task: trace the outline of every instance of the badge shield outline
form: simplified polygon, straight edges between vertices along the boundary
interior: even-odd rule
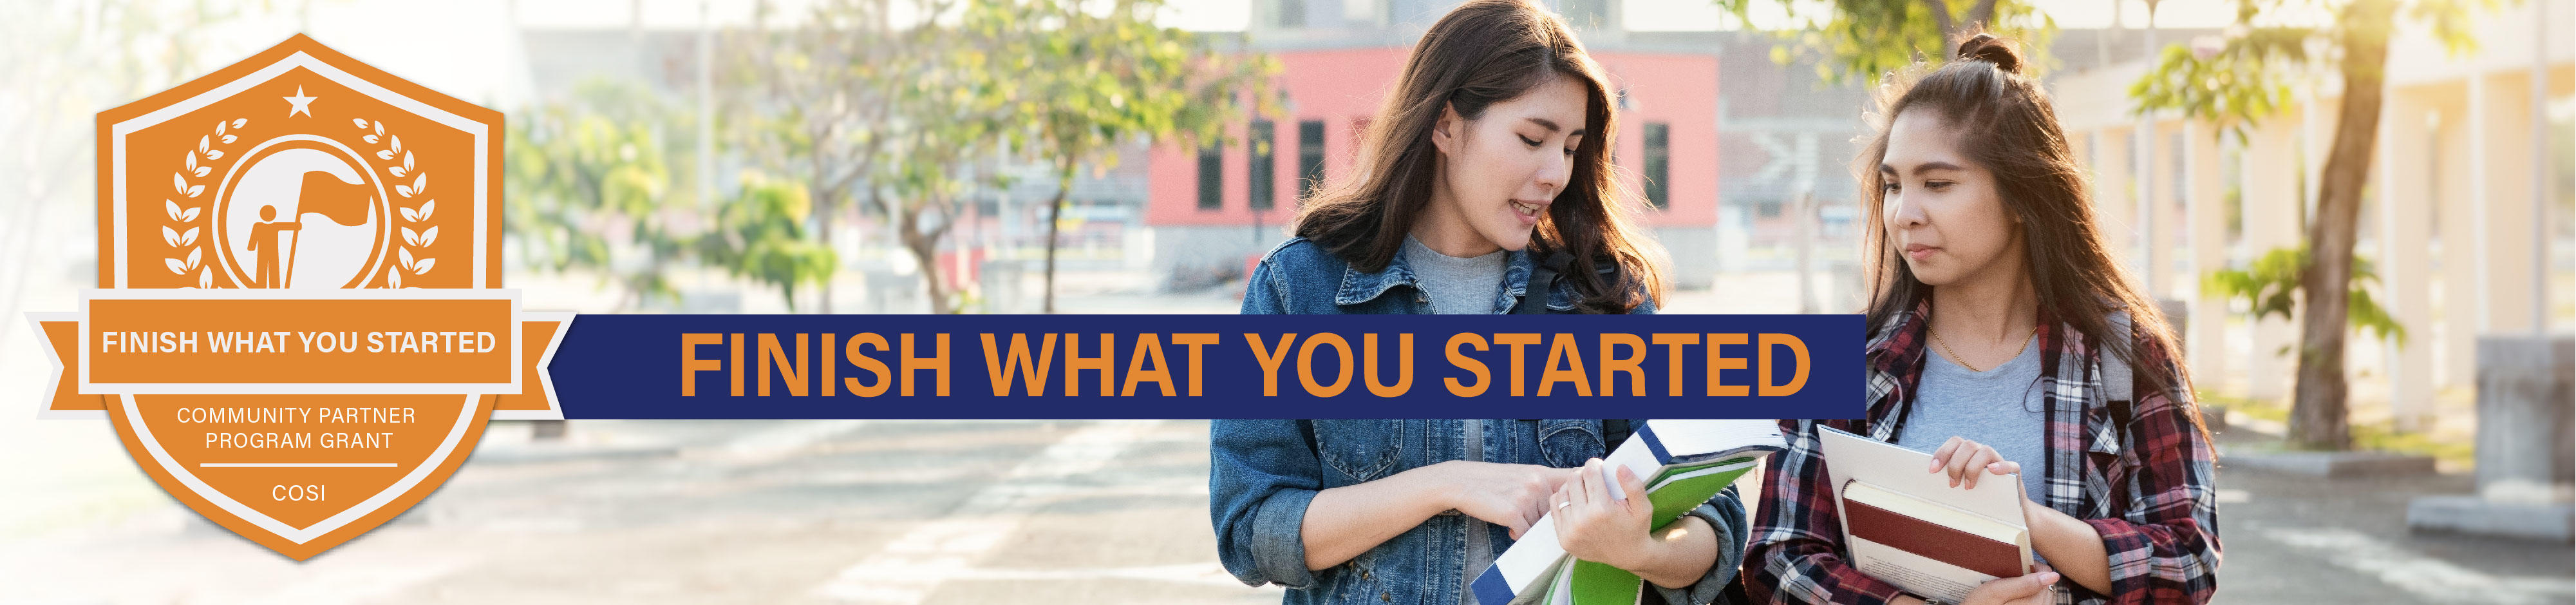
[[[172,274],[194,274],[198,287],[216,287],[219,274],[227,283],[237,280],[248,260],[232,258],[230,249],[217,250],[218,259],[203,259],[157,248],[161,242],[136,236],[128,224],[133,215],[160,211],[150,203],[173,195],[146,188],[138,190],[134,183],[153,179],[128,179],[128,158],[137,164],[157,165],[170,162],[160,154],[179,152],[167,146],[130,145],[127,137],[161,126],[197,110],[238,101],[262,107],[277,100],[259,98],[272,91],[262,85],[294,76],[311,83],[313,75],[340,87],[316,103],[312,97],[295,103],[293,111],[312,112],[312,106],[339,100],[344,107],[357,96],[407,113],[388,116],[411,125],[432,122],[456,129],[457,133],[415,134],[414,141],[425,143],[405,150],[400,140],[386,133],[385,116],[372,121],[372,131],[349,135],[353,122],[345,112],[328,119],[310,113],[287,115],[307,122],[296,122],[261,113],[247,121],[217,118],[216,132],[198,140],[197,147],[189,153],[186,169],[201,177],[214,176],[219,183],[215,197],[201,198],[190,192],[187,172],[175,175],[179,195],[191,202],[190,220],[232,203],[231,173],[249,168],[248,152],[226,167],[200,166],[199,160],[222,152],[211,145],[217,139],[240,149],[293,136],[334,138],[365,136],[370,143],[391,142],[393,153],[372,157],[361,152],[356,167],[366,177],[364,185],[382,191],[390,186],[401,190],[405,199],[383,198],[368,201],[378,235],[373,243],[381,249],[371,252],[352,283],[365,288],[402,288],[404,278],[412,278],[408,287],[493,289],[496,295],[501,292],[501,191],[499,163],[504,122],[501,113],[468,103],[409,82],[355,60],[299,34],[243,60],[142,99],[98,113],[100,287],[135,293],[139,275],[155,275],[164,284],[170,278],[153,272],[164,268],[153,261],[165,261]],[[318,395],[168,394],[64,395],[74,400],[94,399],[114,425],[120,442],[141,469],[177,501],[205,518],[249,540],[295,560],[304,561],[362,535],[407,512],[444,483],[473,451],[503,396],[466,394],[461,390],[455,394],[425,392]],[[416,424],[399,433],[387,431],[387,442],[433,436],[437,443],[426,452],[376,453],[377,458],[401,456],[392,462],[392,480],[368,473],[384,473],[377,463],[259,463],[255,460],[213,460],[185,444],[152,414],[190,405],[244,407],[301,405],[311,407],[377,407],[408,406],[418,411]],[[291,472],[368,476],[366,480],[342,479],[364,494],[332,493],[319,519],[307,503],[294,514],[284,514],[285,505],[275,504],[263,508],[259,497],[250,497],[236,478],[208,480],[208,476],[244,473],[260,476]],[[439,247],[449,259],[447,268],[424,264],[431,244],[422,244],[416,232],[402,234],[405,240],[391,241],[397,216],[412,218],[414,223],[429,223],[430,208],[419,207],[433,199],[403,183],[427,181],[428,166],[439,166],[448,192],[471,192],[447,198],[466,203],[451,203],[445,214],[471,216],[461,223],[454,219],[434,224],[471,225],[466,229],[449,229],[450,238],[464,237],[468,245]],[[551,338],[559,339],[568,326],[569,314],[518,313],[513,323],[549,316],[559,319]],[[525,351],[538,362],[531,368],[540,375],[545,359],[551,357],[553,343],[544,334],[530,334],[544,346],[542,359],[536,350]],[[241,128],[249,121],[290,124],[298,128],[265,128],[261,136],[251,137]],[[551,387],[534,378],[523,381],[526,395],[542,393],[551,409]],[[228,456],[252,459],[274,454],[274,450],[230,449]],[[519,418],[560,417],[559,409],[500,415]],[[306,457],[346,457],[341,452],[325,449],[299,454]],[[206,226],[223,229],[223,217],[206,215]],[[432,140],[472,140],[470,145],[428,144]],[[35,314],[41,330],[53,314]],[[318,432],[326,427],[308,422],[300,429]],[[168,207],[174,221],[182,208],[174,204]],[[370,121],[360,117],[355,128],[366,130]],[[66,407],[58,402],[49,404],[48,414]],[[374,209],[402,210],[402,214],[376,213]],[[299,97],[307,96],[306,86],[293,91]],[[273,468],[226,468],[222,466],[245,466]],[[447,276],[431,275],[439,267]],[[282,276],[279,286],[289,282],[290,276]],[[82,326],[87,328],[85,303]],[[522,347],[523,343],[515,340],[509,346]],[[188,229],[192,242],[197,229]],[[420,250],[423,258],[415,258],[414,250]],[[317,375],[316,382],[332,382]],[[57,368],[63,363],[57,351]],[[343,507],[337,502],[355,501]],[[463,280],[448,276],[464,274]]]

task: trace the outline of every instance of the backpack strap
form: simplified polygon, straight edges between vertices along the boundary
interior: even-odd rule
[[[2103,400],[2110,424],[2108,428],[2118,435],[2126,436],[2133,419],[2136,401],[2134,370],[2130,361],[2101,347],[2097,347],[2095,356],[2102,385]],[[2127,339],[2133,356],[2137,342],[2131,317],[2128,313],[2121,312],[2110,315],[2111,332],[2118,337]]]
[[[1602,419],[1604,445],[1604,456],[1625,442],[1633,432],[1631,420],[1625,419]]]
[[[1513,310],[1511,314],[1545,314],[1549,312],[1547,302],[1559,273],[1559,268],[1571,260],[1571,256],[1560,251],[1552,253],[1544,260],[1534,263],[1532,274],[1522,297]]]
[[[2117,416],[2126,416],[2125,411],[2134,401],[2133,369],[2127,360],[2105,350],[2095,356],[2099,361],[2102,383],[2106,401],[2110,402]],[[2129,339],[2131,347],[2135,347],[2134,329],[2129,315],[2124,312],[2111,314],[2110,321],[2113,334]]]

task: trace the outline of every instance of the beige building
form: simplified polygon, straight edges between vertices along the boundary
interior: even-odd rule
[[[2569,156],[2576,105],[2576,0],[2528,0],[2473,17],[2477,50],[2449,54],[2420,27],[2403,26],[2392,46],[2388,93],[2361,222],[2357,254],[2374,262],[2384,284],[2373,293],[2411,333],[2405,345],[2355,337],[2348,352],[2357,404],[2382,399],[2399,429],[2425,428],[2437,391],[2473,384],[2475,337],[2482,333],[2523,333],[2570,328],[2570,185],[2576,164]],[[2259,398],[2286,398],[2294,372],[2295,358],[2274,354],[2299,338],[2295,322],[2228,320],[2226,302],[2201,293],[2200,276],[2302,241],[2342,90],[2331,72],[2294,87],[2298,99],[2285,113],[2234,136],[2169,112],[2139,117],[2127,92],[2149,65],[2131,60],[2062,70],[2050,82],[2069,135],[2097,177],[2097,201],[2112,242],[2157,297],[2186,301],[2190,309],[2189,358],[2204,389],[2221,388]],[[2135,31],[2126,44],[2144,44]],[[2191,42],[2167,33],[2167,42]]]

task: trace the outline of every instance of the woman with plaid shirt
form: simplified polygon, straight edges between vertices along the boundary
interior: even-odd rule
[[[2205,603],[2213,594],[2220,552],[2215,523],[2212,450],[2162,316],[2121,270],[2099,238],[2086,186],[2044,91],[2021,71],[2019,52],[2008,42],[1980,34],[1960,45],[1955,60],[1925,74],[1920,68],[1882,85],[1877,134],[1857,166],[1871,212],[1866,242],[1874,287],[1867,317],[1868,411],[1864,421],[1786,421],[1791,450],[1773,457],[1747,558],[1748,593],[1755,602],[1877,604],[1927,602],[1860,571],[1850,562],[1814,425],[1822,424],[1934,453],[1933,473],[1946,473],[1952,485],[1972,485],[2025,471],[2025,515],[2041,572],[1989,581],[1967,596],[1967,603]]]

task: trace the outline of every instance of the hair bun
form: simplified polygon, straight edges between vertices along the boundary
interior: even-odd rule
[[[2021,73],[2022,61],[2017,45],[2010,41],[1990,34],[1980,33],[1968,38],[1958,46],[1955,58],[1959,60],[1976,60],[1989,62],[2005,72],[2015,74]]]

